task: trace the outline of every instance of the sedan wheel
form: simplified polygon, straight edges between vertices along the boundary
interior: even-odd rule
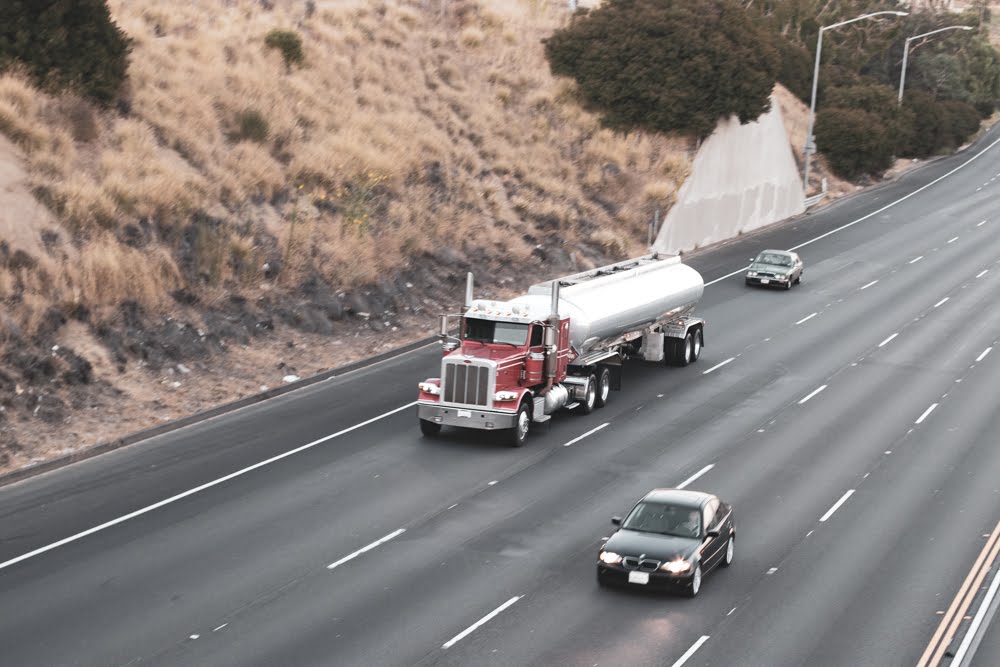
[[[688,592],[688,597],[693,598],[697,596],[700,590],[702,578],[702,571],[699,563],[695,568],[694,572],[692,576],[690,588]]]
[[[728,567],[732,564],[734,556],[734,537],[730,536],[730,537],[727,543],[726,551],[724,559],[721,563],[723,567]]]

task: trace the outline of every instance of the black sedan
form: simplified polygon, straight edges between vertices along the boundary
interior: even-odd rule
[[[624,520],[614,516],[612,523],[620,527],[601,548],[598,558],[597,577],[599,585],[617,585],[680,591],[693,598],[700,591],[703,576],[719,564],[726,567],[732,563],[734,555],[735,531],[732,507],[713,495],[701,492],[676,489],[656,489],[651,491],[634,506]]]

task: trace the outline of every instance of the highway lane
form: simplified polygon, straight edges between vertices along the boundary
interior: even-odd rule
[[[0,604],[19,610],[17,621],[0,626],[0,641],[26,662],[54,664],[127,662],[138,657],[166,663],[322,663],[333,655],[345,664],[479,663],[622,662],[657,662],[680,653],[724,618],[732,602],[757,591],[777,553],[797,548],[804,531],[873,455],[866,441],[890,438],[911,416],[911,386],[918,404],[949,368],[916,372],[943,348],[959,352],[947,326],[920,327],[952,307],[987,310],[977,288],[995,294],[997,268],[977,279],[966,268],[991,265],[1000,257],[996,227],[977,225],[990,214],[990,199],[971,189],[942,215],[928,215],[928,202],[900,203],[872,225],[861,224],[800,251],[809,260],[804,288],[788,293],[747,291],[737,279],[709,287],[702,311],[710,319],[709,344],[703,362],[687,369],[629,367],[625,392],[614,395],[611,406],[588,417],[563,416],[520,452],[458,435],[421,443],[411,415],[403,412],[48,554],[0,571]],[[708,579],[703,596],[693,602],[596,591],[592,557],[611,513],[620,513],[649,486],[677,482],[713,463],[702,482],[737,502],[740,523],[754,526],[739,543],[739,567]],[[13,487],[19,508],[3,518],[5,550],[11,520],[44,532],[48,512],[77,527],[93,525],[90,511],[110,518],[115,503],[99,492],[120,483],[112,472],[95,481],[78,472],[74,499],[59,503],[46,486],[52,475]],[[242,431],[251,450],[273,454],[347,426],[348,411],[322,419],[331,392],[350,393],[352,378],[310,391],[308,410],[298,413],[296,397],[276,404],[295,425],[277,437],[262,430],[280,412],[249,419]],[[142,461],[143,451],[160,454],[159,466],[182,471],[185,458],[150,445],[115,454],[130,459],[123,504],[131,509],[168,496],[151,479],[165,480]],[[837,384],[853,370],[866,371],[864,356],[906,342],[918,346],[917,361],[892,366],[860,384],[879,388],[871,394]],[[359,373],[361,387],[373,382],[382,413],[413,399],[407,390],[391,405],[396,368]],[[761,245],[791,246],[773,230],[747,244],[728,244],[721,252],[742,258]],[[512,605],[446,650],[440,646],[503,604],[522,594]],[[325,566],[402,528],[407,531],[331,571]],[[207,436],[196,427],[175,435],[191,455]],[[222,456],[186,470],[200,482],[210,479]],[[219,439],[249,414],[237,414],[229,424],[207,423]],[[417,363],[416,379],[433,369],[433,350]],[[723,645],[716,634],[694,656],[707,656]],[[562,444],[604,423],[610,425],[568,448]],[[83,498],[103,498],[78,514],[71,508]],[[731,356],[735,360],[706,377],[703,371]],[[800,407],[798,401],[824,383],[828,387]],[[763,455],[747,456],[755,438],[762,440]],[[692,264],[716,262],[714,253],[692,258]],[[895,408],[883,409],[875,399],[888,394]],[[847,417],[847,440],[832,437]],[[896,329],[900,335],[882,349],[877,344]],[[30,511],[39,497],[47,502],[42,515]],[[908,330],[927,329],[922,346]],[[239,440],[234,437],[226,451],[236,457]]]

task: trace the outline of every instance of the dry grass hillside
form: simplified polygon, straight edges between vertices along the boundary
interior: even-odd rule
[[[667,209],[687,173],[692,146],[684,139],[609,133],[574,103],[571,86],[550,76],[540,41],[569,19],[563,0],[198,1],[108,0],[114,18],[134,41],[128,90],[118,107],[102,112],[71,96],[46,96],[12,73],[0,81],[0,279],[0,469],[20,467],[278,384],[285,375],[312,373],[429,333],[432,314],[460,297],[463,272],[474,268],[484,289],[502,293],[543,277],[644,251],[647,222],[656,208]],[[302,38],[305,62],[288,67],[264,39],[274,29],[295,30]]]

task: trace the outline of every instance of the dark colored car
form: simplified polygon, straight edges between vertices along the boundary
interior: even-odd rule
[[[700,590],[703,576],[717,566],[730,566],[734,555],[735,531],[732,507],[713,494],[679,489],[656,489],[651,491],[634,506],[624,520],[614,516],[612,523],[620,527],[601,548],[598,559],[597,578],[600,585],[618,585],[682,592],[693,598]]]
[[[800,257],[794,252],[779,250],[764,250],[753,259],[745,275],[745,281],[747,285],[777,286],[789,290],[793,284],[800,284],[803,271],[803,263]]]

